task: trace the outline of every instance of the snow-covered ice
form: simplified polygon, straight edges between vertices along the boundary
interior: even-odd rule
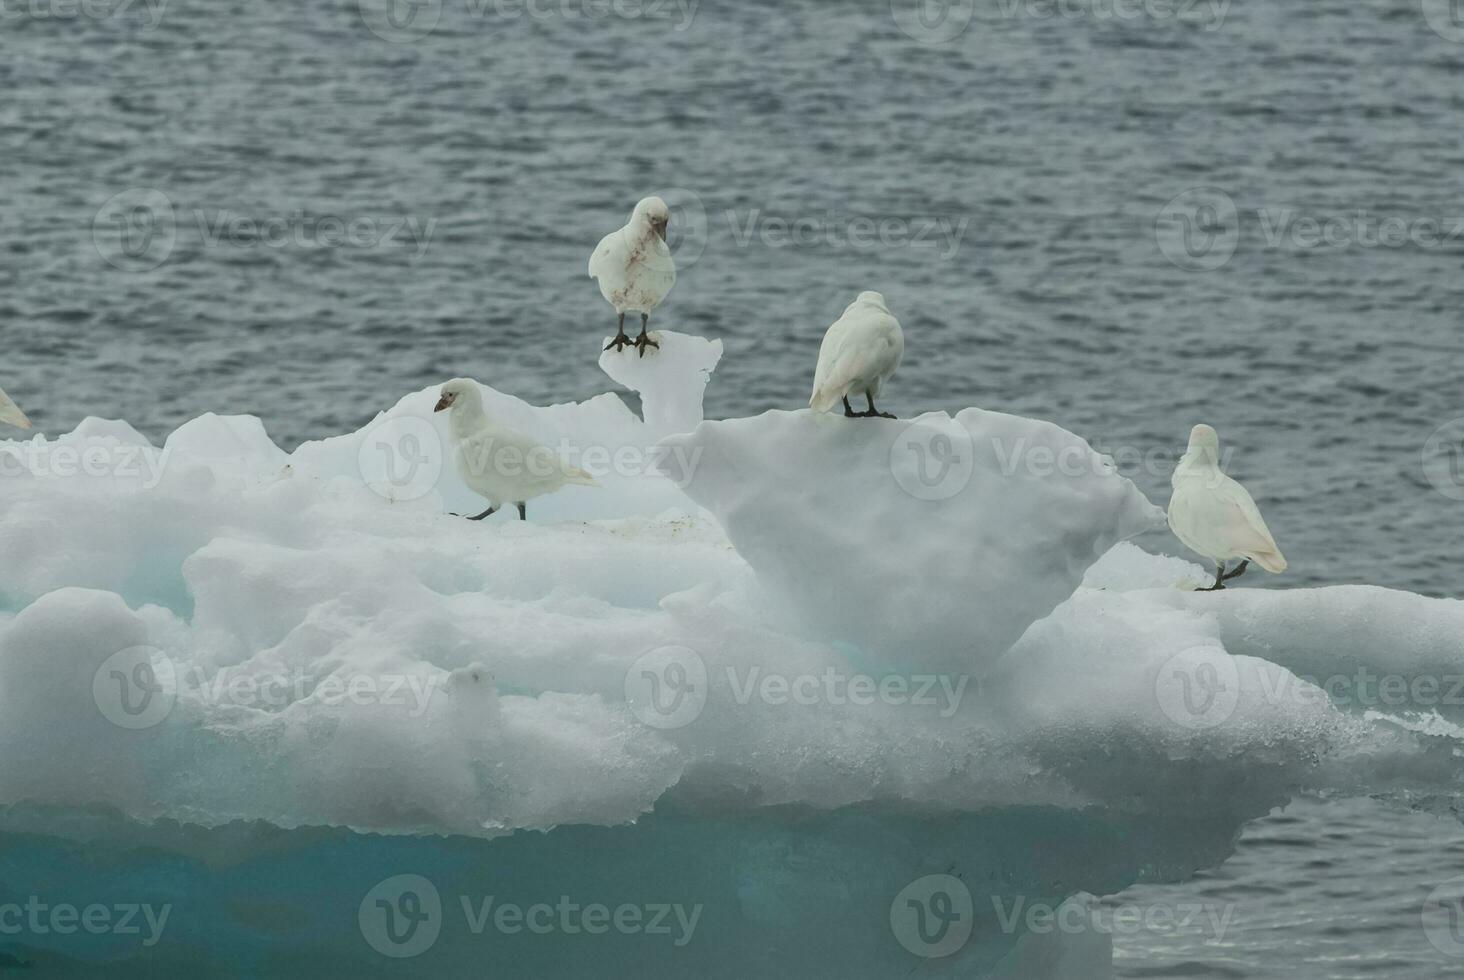
[[[0,857],[0,869],[42,891],[87,885],[133,902],[174,902],[167,952],[41,936],[26,953],[121,966],[164,963],[203,975],[285,975],[302,943],[363,976],[392,975],[357,908],[391,875],[421,874],[442,894],[441,936],[411,966],[438,975],[584,976],[587,961],[602,975],[811,975],[1102,976],[1091,935],[1055,945],[992,918],[994,896],[1060,903],[1218,864],[1240,825],[1301,792],[1369,793],[1445,811],[1460,798],[1459,709],[1449,686],[1464,673],[1464,604],[1364,586],[1195,594],[1203,569],[1126,543],[1161,513],[1084,442],[1056,425],[975,409],[899,422],[774,411],[752,419],[702,423],[701,397],[721,345],[665,331],[661,350],[606,365],[641,395],[644,422],[614,394],[541,409],[485,386],[485,400],[502,419],[597,474],[601,488],[570,487],[541,499],[529,522],[451,518],[475,500],[443,461],[435,385],[404,397],[359,431],[281,452],[252,417],[202,416],[155,447],[124,423],[90,418],[69,435],[0,443],[0,825],[31,842]],[[697,935],[683,946],[619,936],[615,948],[481,936],[465,926],[456,899],[481,894],[704,904]],[[950,956],[908,929],[895,898],[956,878],[976,927]]]
[[[703,422],[693,432],[665,440],[682,457],[698,460],[685,491],[710,511],[769,592],[784,600],[787,611],[818,635],[866,647],[914,665],[969,671],[1004,652],[1026,628],[1074,592],[1088,566],[1118,541],[1162,525],[1164,516],[1112,464],[1075,435],[1050,423],[969,408],[953,418],[936,412],[908,421],[775,411],[753,418]]]

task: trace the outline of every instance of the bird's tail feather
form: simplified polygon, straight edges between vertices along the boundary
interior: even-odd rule
[[[1285,571],[1288,566],[1285,557],[1278,551],[1271,551],[1250,554],[1246,556],[1258,564],[1265,570],[1272,573],[1280,573]]]
[[[581,469],[573,467],[566,467],[565,472],[566,482],[573,484],[591,486],[600,486],[591,474]]]
[[[841,398],[834,389],[821,387],[815,389],[810,399],[809,406],[815,412],[827,412],[833,409]]]

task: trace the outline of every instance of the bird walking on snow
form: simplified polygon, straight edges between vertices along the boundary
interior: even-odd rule
[[[821,346],[809,405],[815,412],[828,412],[842,399],[846,417],[895,417],[890,414],[877,411],[874,401],[884,383],[897,369],[904,351],[903,333],[898,321],[888,308],[882,294],[865,290],[850,304],[839,319],[828,328]],[[849,396],[863,394],[868,404],[867,411],[855,413],[849,402]]]
[[[450,430],[455,468],[468,487],[488,500],[490,506],[469,520],[481,520],[496,512],[504,503],[516,503],[520,520],[526,520],[526,501],[557,490],[566,484],[596,485],[594,479],[584,471],[568,465],[553,451],[518,432],[495,424],[486,416],[478,384],[468,379],[455,379],[444,384],[434,411],[450,410]]]
[[[1271,573],[1283,572],[1288,566],[1250,494],[1220,469],[1218,435],[1210,425],[1198,424],[1193,427],[1186,452],[1179,462],[1172,477],[1173,492],[1168,510],[1168,522],[1176,537],[1193,551],[1216,562],[1216,582],[1201,591],[1225,589],[1224,582],[1242,575],[1252,560]],[[1226,572],[1226,562],[1237,558],[1242,560],[1232,571]]]
[[[21,428],[31,428],[32,423],[16,404],[4,391],[0,389],[0,421]]]
[[[618,351],[629,345],[635,346],[643,358],[647,346],[659,348],[659,344],[647,335],[648,316],[666,296],[675,283],[675,264],[666,240],[670,212],[661,197],[651,196],[638,202],[627,224],[605,236],[598,244],[589,261],[588,275],[597,280],[602,294],[618,314],[617,335],[604,349],[614,348]],[[624,321],[626,312],[640,312],[642,322],[640,335],[633,342],[624,332]]]

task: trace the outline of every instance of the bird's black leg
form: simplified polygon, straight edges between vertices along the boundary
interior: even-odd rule
[[[659,348],[658,342],[651,340],[648,336],[647,332],[648,314],[642,313],[642,331],[633,343],[638,348],[640,357],[643,357],[647,346]]]
[[[482,520],[496,512],[498,505],[493,505],[478,515],[470,516],[466,519],[476,521]],[[465,516],[455,514],[453,516]]]
[[[518,502],[516,506],[519,514],[519,519],[522,521],[526,521],[526,502]]]
[[[624,333],[624,314],[623,312],[618,315],[617,336],[613,339],[605,346],[604,350],[609,350],[613,348],[620,352],[624,347],[630,345],[634,342]]]
[[[850,404],[846,395],[843,399],[843,403],[846,417],[860,417],[860,414],[854,412]]]
[[[1215,582],[1209,587],[1198,589],[1196,591],[1210,591],[1223,590],[1225,587],[1223,583],[1228,576],[1226,575],[1224,562],[1217,562],[1217,568]]]
[[[873,401],[872,395],[866,391],[866,399],[869,407],[867,412],[863,413],[864,417],[881,417],[891,419],[896,418],[892,414],[879,412],[876,408]]]
[[[1245,559],[1233,570],[1224,574],[1222,580],[1225,581],[1241,576],[1246,570],[1249,563],[1249,559]]]

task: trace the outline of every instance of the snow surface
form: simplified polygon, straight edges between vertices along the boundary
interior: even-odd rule
[[[630,950],[623,964],[711,976],[814,975],[837,964],[936,975],[1022,975],[1022,957],[1081,962],[1070,975],[1098,977],[1092,946],[995,931],[989,920],[955,958],[925,960],[891,938],[890,901],[912,881],[955,868],[981,908],[997,892],[1061,902],[1080,891],[1109,894],[1138,879],[1176,879],[1224,860],[1239,825],[1302,792],[1369,793],[1442,810],[1457,804],[1464,766],[1449,678],[1464,676],[1464,604],[1369,587],[1192,593],[1204,571],[1120,540],[1151,525],[1158,510],[1076,437],[1054,425],[975,409],[907,422],[780,412],[700,425],[701,396],[721,345],[663,331],[661,351],[605,358],[608,372],[641,394],[644,423],[615,394],[540,409],[485,387],[489,410],[548,445],[610,458],[598,488],[570,487],[543,500],[528,522],[452,518],[474,502],[442,460],[435,387],[408,395],[360,431],[281,452],[253,417],[201,416],[155,447],[124,423],[90,418],[70,434],[0,444],[0,806],[0,827],[33,836],[0,863],[34,881],[113,881],[118,895],[170,895],[201,910],[170,926],[190,951],[176,962],[215,975],[287,975],[253,950],[286,934],[236,911],[241,890],[262,904],[293,901],[308,865],[312,939],[366,976],[386,969],[355,925],[360,896],[387,874],[426,868],[446,893],[481,890],[483,874],[552,896],[567,887],[707,898],[708,930],[690,952]],[[504,968],[519,975],[582,976],[588,947],[565,945],[564,960],[446,936],[422,969]],[[1409,696],[1370,696],[1358,672],[1400,678]],[[74,837],[114,847],[80,854],[64,843]],[[173,877],[156,874],[157,855],[177,852]],[[53,936],[38,946],[79,955]],[[148,874],[109,878],[122,865]]]

